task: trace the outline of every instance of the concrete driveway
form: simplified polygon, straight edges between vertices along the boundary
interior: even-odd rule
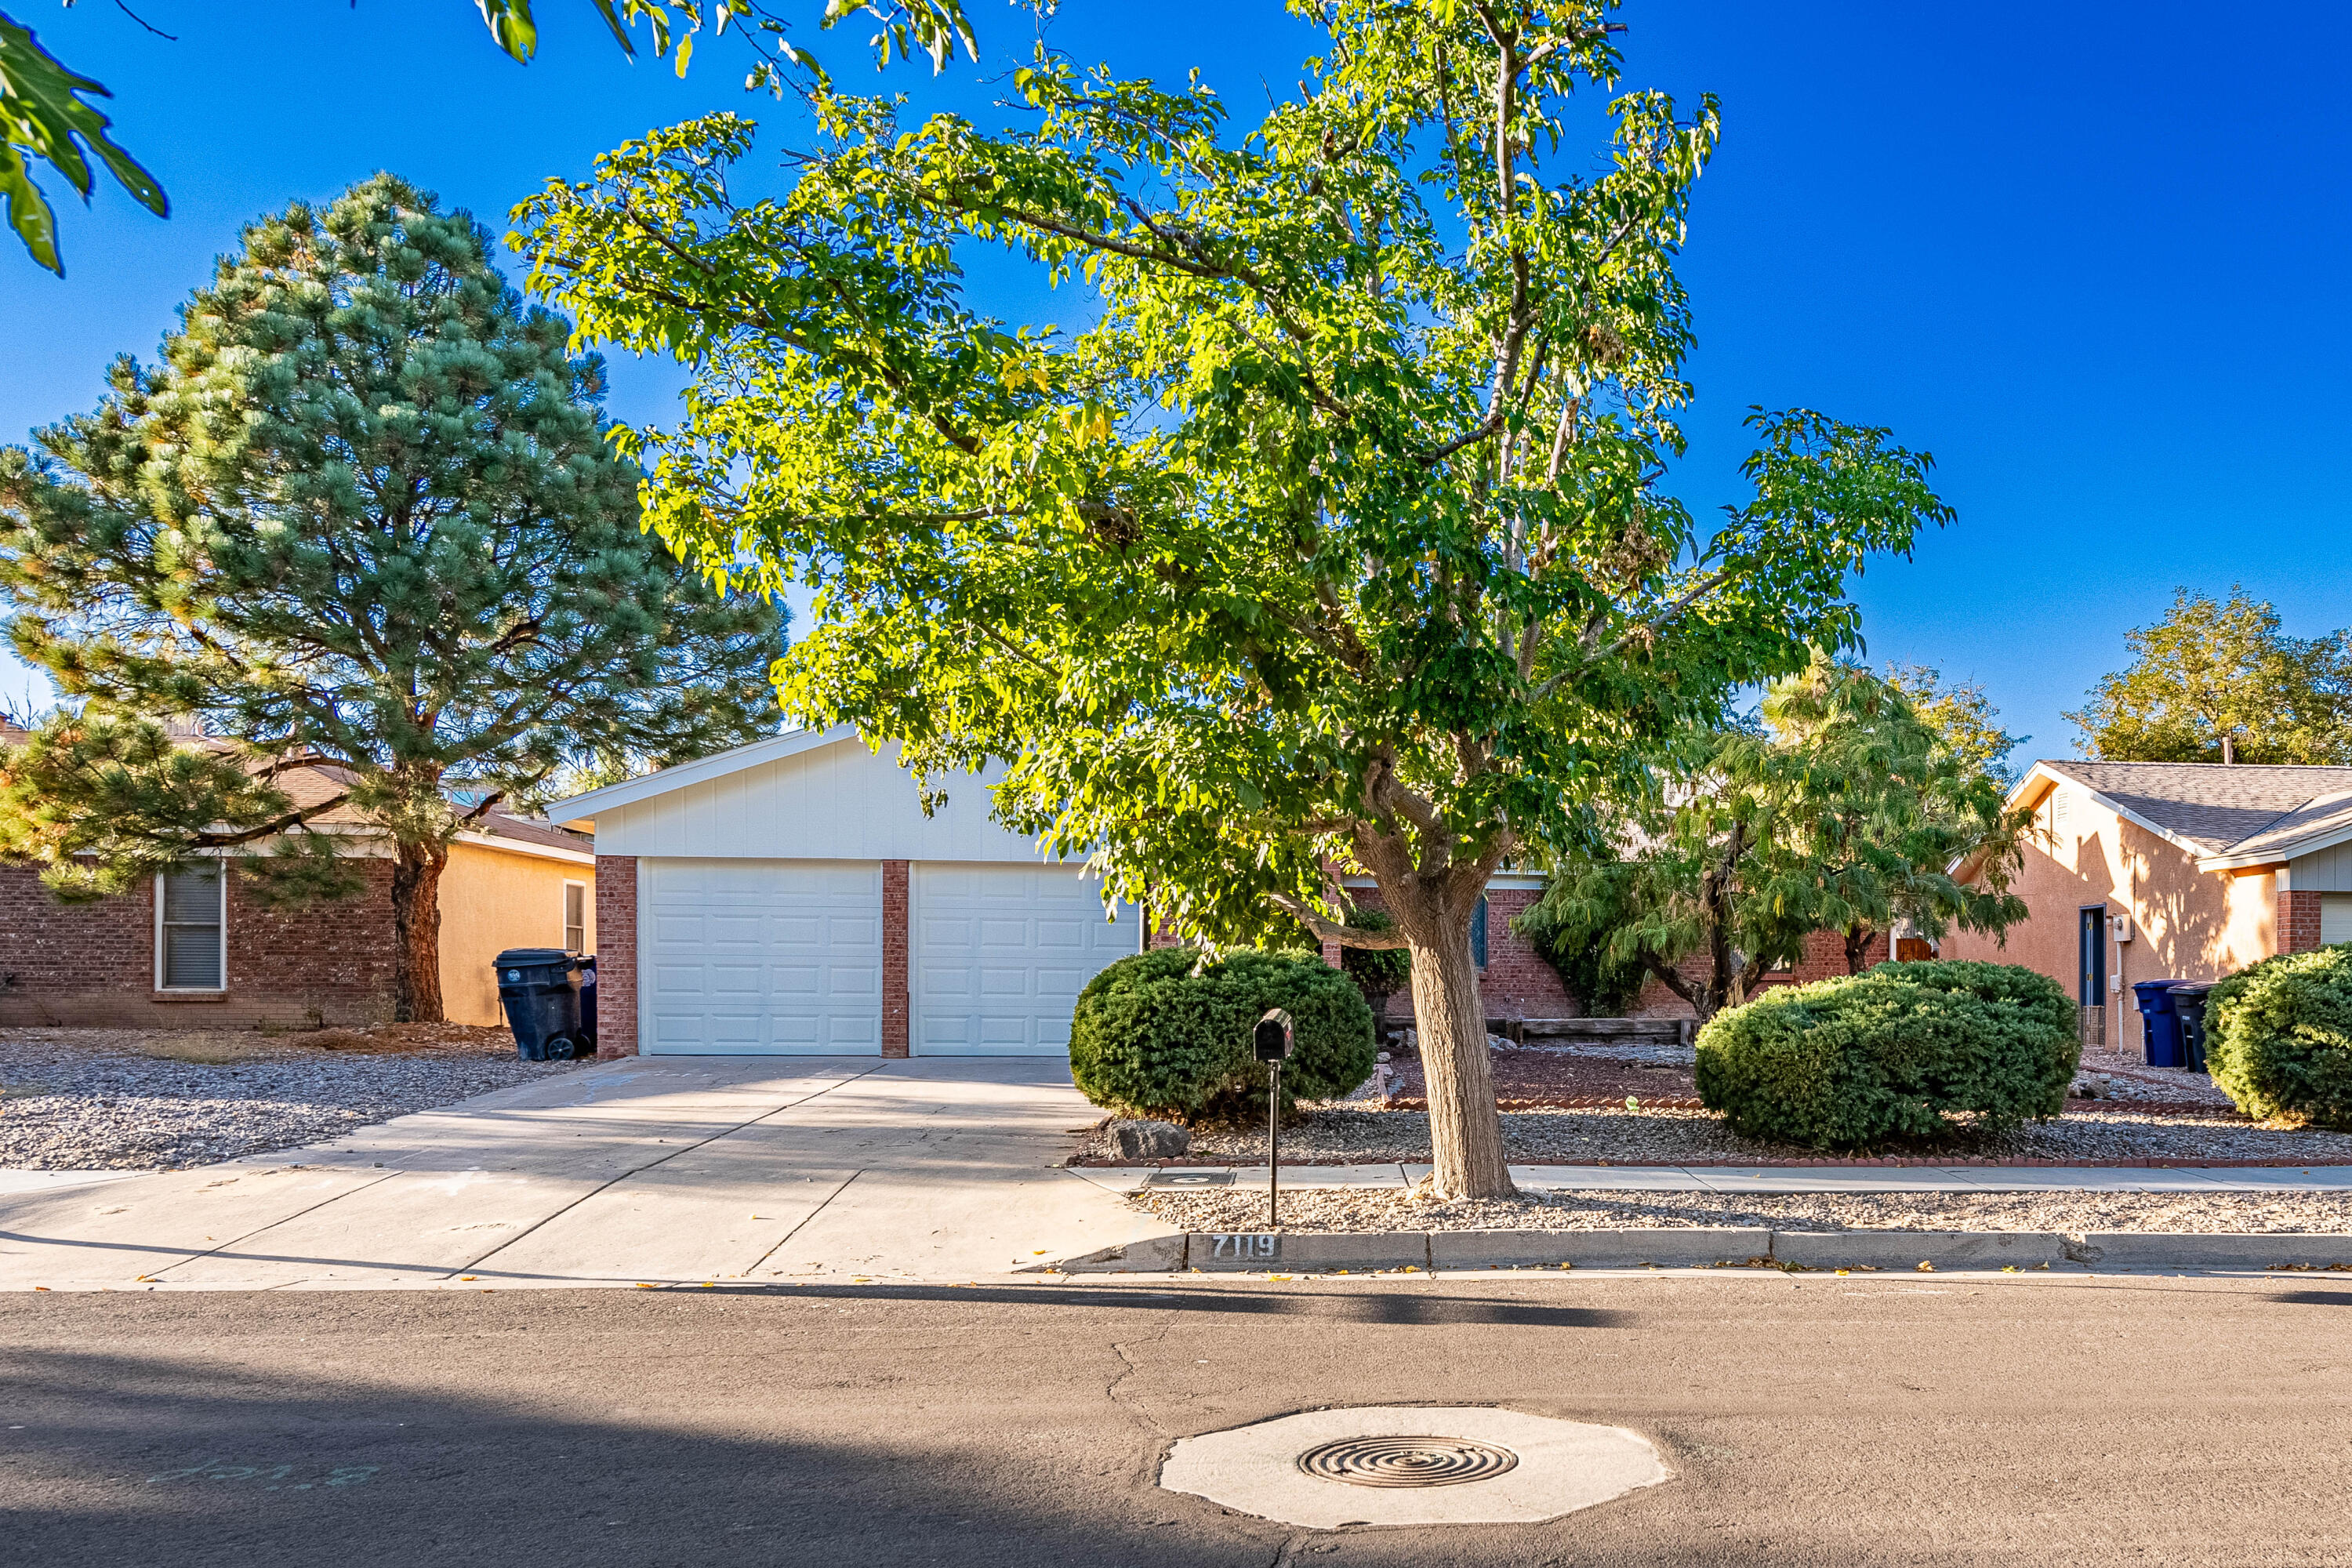
[[[793,1279],[961,1280],[1007,1274],[1036,1261],[1163,1233],[1100,1185],[1055,1168],[1075,1130],[1096,1119],[1058,1058],[877,1061],[870,1058],[637,1058],[382,1123],[330,1144],[99,1185],[0,1197],[0,1289],[223,1289],[531,1286]]]

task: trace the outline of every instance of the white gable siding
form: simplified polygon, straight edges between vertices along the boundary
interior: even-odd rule
[[[2333,847],[2294,858],[2288,863],[2288,888],[2299,891],[2352,892],[2352,844]]]
[[[913,780],[898,766],[896,742],[877,754],[853,737],[802,753],[596,813],[597,852],[637,857],[788,858],[868,860],[1039,861],[1034,842],[1008,832],[990,819],[989,776],[957,775],[933,781],[947,800],[929,819],[922,815]]]

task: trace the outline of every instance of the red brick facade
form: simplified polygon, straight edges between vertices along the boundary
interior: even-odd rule
[[[1849,974],[1843,933],[1832,931],[1815,931],[1808,935],[1803,954],[1790,970],[1768,973],[1751,988],[1758,993],[1779,986],[1805,984]],[[1861,966],[1865,970],[1888,959],[1890,941],[1885,932],[1872,938]]]
[[[596,856],[594,894],[596,900],[598,1049],[599,1058],[633,1056],[638,1054],[637,864],[635,856]]]
[[[2322,945],[2322,896],[2318,891],[2282,890],[2276,894],[2277,952],[2284,953],[2314,951]]]
[[[61,905],[26,868],[0,868],[0,1024],[142,1027],[350,1026],[388,1020],[393,1013],[393,951],[389,859],[362,862],[367,886],[354,899],[320,909],[276,910],[257,905],[242,879],[230,878],[226,906],[226,988],[220,992],[164,992],[156,988],[154,888],[152,879],[129,894],[89,903]]]
[[[882,861],[882,991],[881,1054],[886,1058],[908,1058],[910,1012],[908,933],[910,862],[904,859]]]

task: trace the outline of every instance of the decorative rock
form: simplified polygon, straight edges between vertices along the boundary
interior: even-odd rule
[[[1159,1121],[1143,1120],[1122,1121],[1113,1128],[1113,1137],[1120,1157],[1126,1159],[1155,1159],[1181,1157],[1189,1152],[1192,1142],[1192,1131],[1176,1124]]]

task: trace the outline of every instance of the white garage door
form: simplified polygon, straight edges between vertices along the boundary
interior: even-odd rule
[[[651,858],[641,860],[640,966],[642,1047],[653,1054],[879,1054],[881,1042],[881,886],[878,862]]]
[[[914,1051],[916,1055],[1052,1054],[1066,1052],[1074,1002],[1087,981],[1114,960],[1139,951],[1140,919],[1133,906],[1119,905],[1115,921],[1107,918],[1097,884],[1074,869],[1015,865],[917,864],[912,869]]]

